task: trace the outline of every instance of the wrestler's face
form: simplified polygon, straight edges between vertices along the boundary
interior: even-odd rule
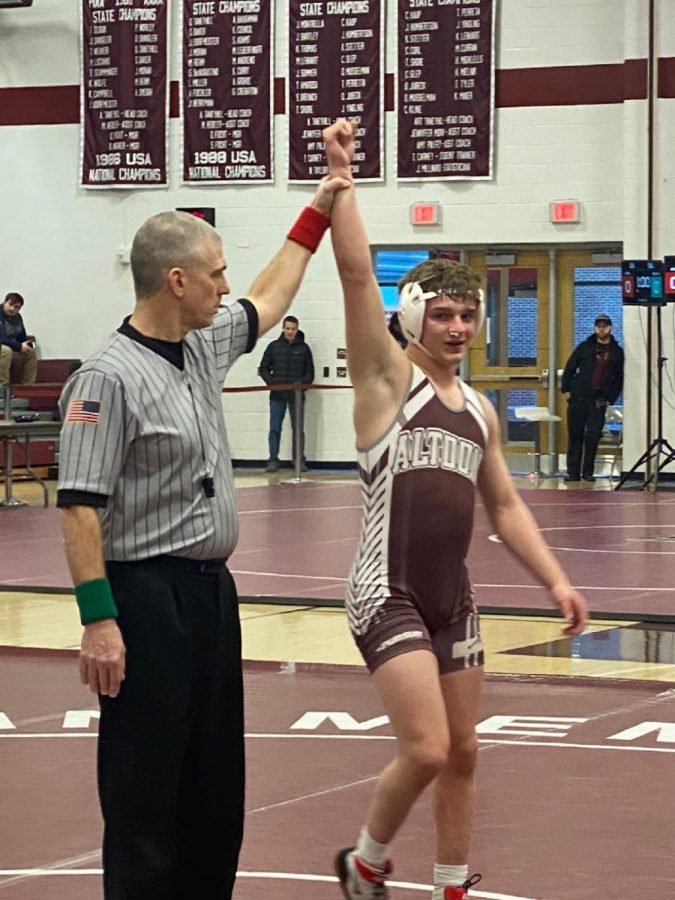
[[[431,299],[426,304],[422,343],[427,352],[438,361],[456,367],[461,362],[477,332],[477,303],[475,298],[456,295],[442,295]]]

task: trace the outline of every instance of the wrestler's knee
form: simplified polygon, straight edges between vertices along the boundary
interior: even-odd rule
[[[408,764],[414,768],[420,777],[430,781],[446,766],[450,749],[449,742],[440,736],[427,735],[407,744],[402,753]]]
[[[478,741],[477,736],[474,731],[473,733],[453,742],[450,748],[446,763],[446,767],[452,774],[466,777],[470,776],[474,773],[476,765],[478,750]]]

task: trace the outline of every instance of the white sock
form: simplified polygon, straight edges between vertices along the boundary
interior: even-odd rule
[[[361,831],[356,848],[359,856],[368,864],[378,869],[383,869],[388,857],[388,845],[379,843],[372,838],[366,826],[364,826]]]
[[[448,886],[461,887],[468,879],[468,865],[447,865],[435,864],[433,881],[434,885],[432,900],[444,900],[443,896],[444,888]]]

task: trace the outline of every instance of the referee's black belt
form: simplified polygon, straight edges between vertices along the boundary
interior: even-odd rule
[[[107,561],[106,564],[126,566],[156,566],[167,571],[171,570],[178,573],[182,572],[188,575],[213,574],[218,574],[226,568],[227,558],[216,558],[200,560],[191,558],[166,554],[135,561]]]
[[[227,558],[216,558],[203,560],[199,560],[183,557],[168,555],[158,557],[158,559],[172,567],[182,570],[189,574],[217,574],[225,568],[227,562]]]

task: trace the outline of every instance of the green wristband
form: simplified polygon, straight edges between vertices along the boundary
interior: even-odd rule
[[[117,617],[118,611],[114,601],[109,581],[106,577],[85,582],[75,586],[75,596],[79,608],[81,624],[85,625],[98,620]]]

